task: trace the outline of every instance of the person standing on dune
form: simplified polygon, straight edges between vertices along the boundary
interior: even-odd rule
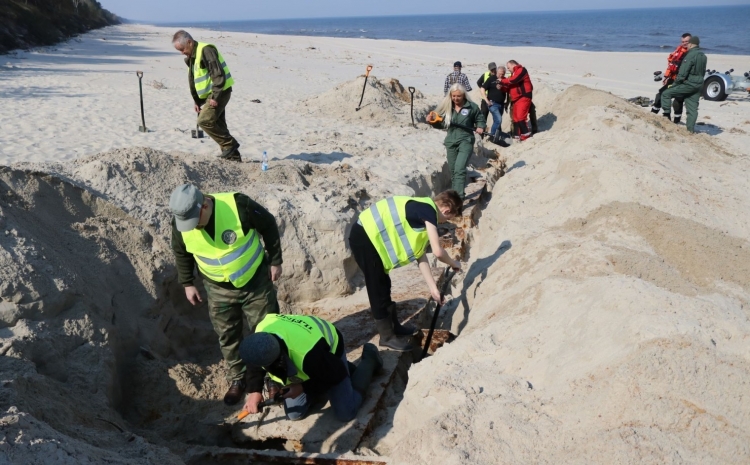
[[[194,109],[198,116],[198,124],[221,148],[220,158],[241,162],[241,156],[238,149],[240,145],[234,137],[229,132],[226,121],[226,107],[231,97],[234,80],[223,57],[216,47],[212,44],[196,42],[189,33],[183,30],[178,30],[173,37],[173,44],[176,50],[185,55],[185,62],[188,67],[189,86],[194,103]]]

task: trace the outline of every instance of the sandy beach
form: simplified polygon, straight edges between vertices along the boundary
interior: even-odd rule
[[[123,25],[97,30],[60,45],[0,55],[0,75],[11,110],[0,115],[0,397],[0,463],[201,463],[202,457],[240,446],[215,432],[234,412],[220,403],[225,384],[221,357],[204,307],[191,308],[177,282],[169,241],[168,195],[177,184],[193,181],[206,191],[243,191],[267,207],[279,219],[285,274],[278,287],[282,311],[318,314],[335,321],[346,337],[351,360],[372,336],[363,281],[344,239],[358,212],[387,195],[430,195],[451,185],[442,144],[445,134],[424,124],[424,115],[442,99],[443,81],[457,59],[473,85],[489,63],[516,59],[530,71],[541,132],[506,149],[484,142],[471,160],[474,174],[503,161],[502,177],[492,179],[475,224],[467,233],[464,269],[453,281],[441,325],[458,338],[396,378],[363,437],[349,447],[328,438],[315,439],[304,452],[351,453],[392,464],[597,463],[749,463],[750,457],[750,249],[750,95],[735,92],[722,102],[701,101],[696,136],[625,99],[656,94],[653,71],[664,69],[667,53],[587,52],[545,48],[505,48],[463,44],[262,35],[191,29],[194,38],[218,45],[237,81],[227,111],[228,128],[241,144],[244,162],[238,166],[218,159],[219,148],[210,138],[191,139],[195,123],[185,64],[170,42],[174,29],[139,25]],[[424,305],[429,295],[415,267],[396,271],[394,282],[404,314]],[[750,71],[750,56],[709,55],[709,69]],[[137,70],[142,71],[147,133],[141,133]],[[356,111],[367,64],[373,65],[361,111]],[[407,87],[414,86],[416,127],[411,126]],[[258,162],[264,149],[271,157],[271,170],[261,173]],[[283,422],[266,428],[284,432]]]

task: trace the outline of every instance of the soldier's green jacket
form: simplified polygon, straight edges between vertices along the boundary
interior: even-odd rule
[[[699,47],[694,47],[687,52],[680,66],[678,74],[675,79],[674,86],[684,84],[698,89],[702,89],[707,63],[707,57]]]
[[[453,105],[451,107],[451,122],[456,123],[471,128],[486,128],[486,121],[484,116],[481,112],[479,107],[474,103],[466,100],[460,112],[456,112]],[[474,133],[458,127],[452,126],[448,128],[444,143],[446,146],[451,145],[462,140],[466,140],[473,144],[475,140]],[[444,121],[432,125],[437,128],[445,128]]]

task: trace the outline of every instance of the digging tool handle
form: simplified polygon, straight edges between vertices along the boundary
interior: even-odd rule
[[[438,301],[434,312],[430,328],[428,332],[423,350],[421,355],[421,359],[424,359],[428,353],[429,348],[431,341],[437,322],[440,310],[442,305]],[[456,271],[451,271],[451,267],[446,267],[443,274],[444,280],[440,295],[440,300],[442,301],[448,286]]]
[[[143,100],[142,86],[142,82],[143,72],[141,71],[136,71],[136,74],[139,80],[140,105],[141,114],[143,131],[146,132],[145,118]]]
[[[408,89],[411,95],[411,116],[412,124],[416,129],[415,121],[414,123],[413,105],[414,99],[415,87],[410,86]]]
[[[368,80],[369,74],[373,67],[372,65],[368,65],[366,69],[365,79],[362,92],[360,101],[357,108],[356,107],[356,111],[359,111],[361,107],[366,86]]]

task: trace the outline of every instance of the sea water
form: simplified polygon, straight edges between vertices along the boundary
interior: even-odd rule
[[[249,32],[268,34],[405,40],[410,41],[449,42],[502,46],[534,46],[596,51],[659,52],[670,52],[679,44],[681,35],[687,31],[701,38],[701,47],[708,53],[750,55],[750,5],[670,8],[507,13],[360,17],[238,21],[180,23],[180,27],[195,26],[224,31]]]

